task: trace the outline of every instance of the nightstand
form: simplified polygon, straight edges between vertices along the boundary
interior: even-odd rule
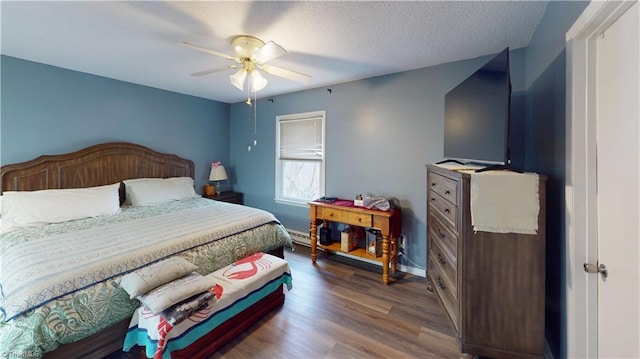
[[[243,193],[230,191],[226,191],[220,193],[216,195],[209,196],[207,195],[203,195],[203,197],[215,200],[243,205]]]

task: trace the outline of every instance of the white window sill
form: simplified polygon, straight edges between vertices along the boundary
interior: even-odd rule
[[[309,206],[308,202],[311,202],[309,201],[300,201],[287,199],[283,199],[275,198],[275,202],[279,204],[289,205],[293,206],[302,207],[308,208]]]

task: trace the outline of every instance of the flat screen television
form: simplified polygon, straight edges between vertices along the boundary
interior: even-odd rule
[[[509,47],[500,53],[445,95],[444,150],[445,162],[452,160],[456,162],[467,164],[482,164],[509,165],[508,137],[511,88],[509,66]]]

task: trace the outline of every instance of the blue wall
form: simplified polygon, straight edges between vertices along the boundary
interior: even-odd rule
[[[407,265],[418,268],[426,268],[426,164],[443,160],[444,97],[446,93],[489,60],[491,55],[473,59],[347,83],[323,88],[283,95],[257,101],[257,145],[248,152],[248,145],[252,144],[254,129],[253,110],[243,103],[231,105],[231,163],[234,189],[243,192],[246,204],[272,211],[288,228],[305,232],[309,230],[308,208],[297,207],[275,203],[275,128],[277,115],[326,110],[326,195],[352,198],[360,192],[399,198],[403,213],[403,233],[407,239],[406,245]],[[513,109],[518,124],[515,128],[523,129],[524,115],[524,101],[521,95],[524,89],[524,50],[512,51],[511,64],[513,90],[518,99]],[[524,149],[521,132],[518,146]]]
[[[565,268],[566,254],[564,250],[566,241],[565,232],[565,177],[566,155],[565,151],[566,101],[566,67],[565,34],[589,2],[559,2],[551,1],[526,51],[526,147],[527,169],[547,175],[546,260],[546,339],[555,358],[566,358],[566,277]]]
[[[200,191],[201,187],[207,180],[211,161],[229,162],[229,105],[222,103],[50,66],[6,56],[1,57],[2,80],[0,134],[0,163],[7,164],[29,160],[43,154],[58,154],[73,151],[102,142],[124,141],[137,143],[165,153],[173,153],[192,160],[195,164],[196,190]]]
[[[287,227],[305,232],[308,228],[308,209],[274,203],[275,135],[276,115],[322,110],[327,112],[327,194],[351,198],[356,194],[369,192],[398,198],[403,208],[403,231],[407,238],[408,265],[425,268],[426,260],[426,207],[425,164],[442,160],[444,94],[491,58],[484,57],[332,86],[330,94],[325,87],[257,101],[257,145],[249,152],[246,147],[254,140],[253,111],[242,103],[230,105],[2,56],[2,89],[0,129],[0,164],[25,161],[43,153],[63,153],[106,141],[130,141],[195,160],[198,186],[206,181],[209,162],[219,160],[227,165],[233,189],[244,192],[246,204],[272,211]],[[552,1],[528,48],[511,52],[512,116],[510,143],[515,167],[547,174],[547,290],[546,331],[551,350],[556,358],[566,357],[565,256],[564,250],[565,112],[565,33],[586,6],[586,2]]]

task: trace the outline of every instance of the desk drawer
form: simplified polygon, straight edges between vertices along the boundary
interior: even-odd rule
[[[428,185],[430,190],[437,193],[452,204],[457,205],[458,186],[458,182],[449,178],[440,175],[432,172],[429,175],[429,183]]]
[[[372,227],[372,215],[368,214],[349,212],[342,212],[341,217],[342,215],[342,222],[345,223],[362,227]]]
[[[320,219],[331,221],[341,222],[343,218],[342,217],[343,213],[341,210],[332,208],[324,207],[317,207],[317,212],[316,217]]]

